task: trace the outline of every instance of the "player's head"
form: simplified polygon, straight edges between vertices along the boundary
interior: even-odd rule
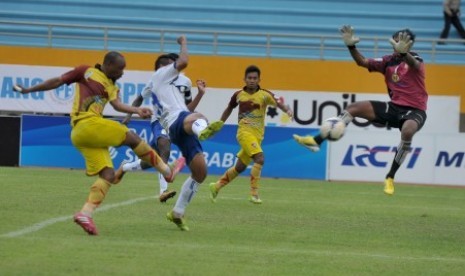
[[[114,81],[122,77],[126,63],[125,59],[121,53],[114,51],[110,51],[112,52],[109,52],[104,56],[103,65],[99,67],[97,66],[99,68],[104,72],[106,76]]]
[[[261,72],[259,68],[258,67],[254,65],[251,65],[246,68],[245,73],[244,79],[247,89],[252,90],[257,90],[258,86],[259,88],[260,76]]]
[[[395,32],[392,36],[392,38],[396,41],[400,40],[399,39],[399,35],[402,33],[406,33],[410,38],[413,42],[415,42],[415,38],[416,36],[410,29],[406,28],[406,29],[399,30]]]
[[[169,53],[168,55],[171,60],[176,61],[179,57],[179,55],[175,53]]]
[[[154,69],[155,71],[162,67],[163,67],[170,64],[174,62],[175,60],[172,59],[171,54],[162,54],[164,55],[160,55],[156,60],[154,65]]]

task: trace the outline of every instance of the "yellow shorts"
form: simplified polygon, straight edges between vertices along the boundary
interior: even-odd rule
[[[237,140],[240,146],[241,146],[241,150],[238,152],[237,156],[241,161],[243,164],[248,165],[252,160],[252,156],[258,153],[262,153],[263,151],[261,147],[261,145],[262,139],[257,138],[256,136],[248,133],[242,133],[237,135]]]
[[[126,134],[129,130],[126,126],[121,124],[118,122],[98,117],[91,117],[80,120],[73,128],[71,134],[71,139],[74,146],[80,151],[84,158],[86,163],[86,173],[89,175],[96,175],[103,169],[106,167],[113,168],[113,163],[110,155],[109,148],[110,146],[117,147],[121,145],[126,138]]]

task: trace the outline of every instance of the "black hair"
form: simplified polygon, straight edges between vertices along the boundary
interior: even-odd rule
[[[110,64],[114,62],[119,58],[123,58],[123,55],[118,52],[114,51],[109,51],[104,57],[103,64]]]
[[[168,65],[170,61],[172,58],[167,54],[162,54],[164,55],[160,55],[156,60],[154,65],[154,69],[156,70],[163,66]]]
[[[175,53],[169,53],[168,55],[171,60],[176,61],[179,57],[179,55]]]
[[[249,73],[256,72],[257,72],[259,77],[260,77],[261,72],[259,68],[258,67],[254,65],[251,65],[247,67],[245,71],[245,75],[246,77]]]
[[[407,29],[403,29],[396,32],[392,35],[393,40],[394,39],[398,37],[400,33],[407,33],[407,35],[409,35],[411,40],[414,42],[415,42],[415,38],[416,36],[410,29],[406,28]]]

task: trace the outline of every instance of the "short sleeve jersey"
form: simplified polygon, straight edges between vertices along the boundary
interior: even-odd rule
[[[385,80],[390,98],[393,103],[403,106],[415,108],[425,111],[427,108],[428,95],[425,86],[425,67],[422,59],[416,53],[410,52],[411,55],[420,62],[420,66],[418,69],[412,68],[406,63],[402,57],[397,54],[387,55],[381,58],[371,59],[368,60],[368,70],[371,72],[379,72],[384,74]]]
[[[251,94],[245,91],[245,88],[234,93],[230,100],[229,107],[233,109],[239,105],[238,116],[238,130],[237,135],[239,136],[241,133],[246,132],[250,133],[261,139],[263,138],[265,130],[265,118],[267,106],[277,106],[277,100],[274,94],[268,90],[262,89],[259,87],[257,91]]]
[[[151,118],[151,122],[154,122],[160,120],[162,114],[163,108],[156,94],[152,92],[154,84],[151,78],[141,94],[144,99],[150,98],[153,110],[153,114]],[[181,73],[174,81],[174,85],[182,95],[184,97],[184,101],[186,101],[186,97],[190,97],[190,93],[192,85],[191,81],[188,77]],[[189,96],[186,96],[188,92]]]
[[[152,85],[151,91],[158,100],[161,114],[160,121],[164,129],[168,129],[171,125],[178,117],[181,112],[185,111],[189,111],[185,103],[184,97],[176,86],[175,83],[180,73],[176,68],[176,62],[160,68],[152,75],[151,81]]]
[[[75,95],[71,114],[71,124],[74,125],[79,120],[94,116],[103,117],[103,111],[107,102],[117,99],[119,90],[114,81],[110,79],[99,69],[85,65],[81,65],[62,75],[62,80],[67,84],[76,83],[75,88]]]

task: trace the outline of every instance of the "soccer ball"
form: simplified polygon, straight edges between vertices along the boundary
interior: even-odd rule
[[[326,119],[322,124],[320,129],[320,133],[322,137],[327,139],[331,141],[336,141],[338,140],[344,135],[346,126],[344,122],[341,118],[337,117],[333,117]]]

